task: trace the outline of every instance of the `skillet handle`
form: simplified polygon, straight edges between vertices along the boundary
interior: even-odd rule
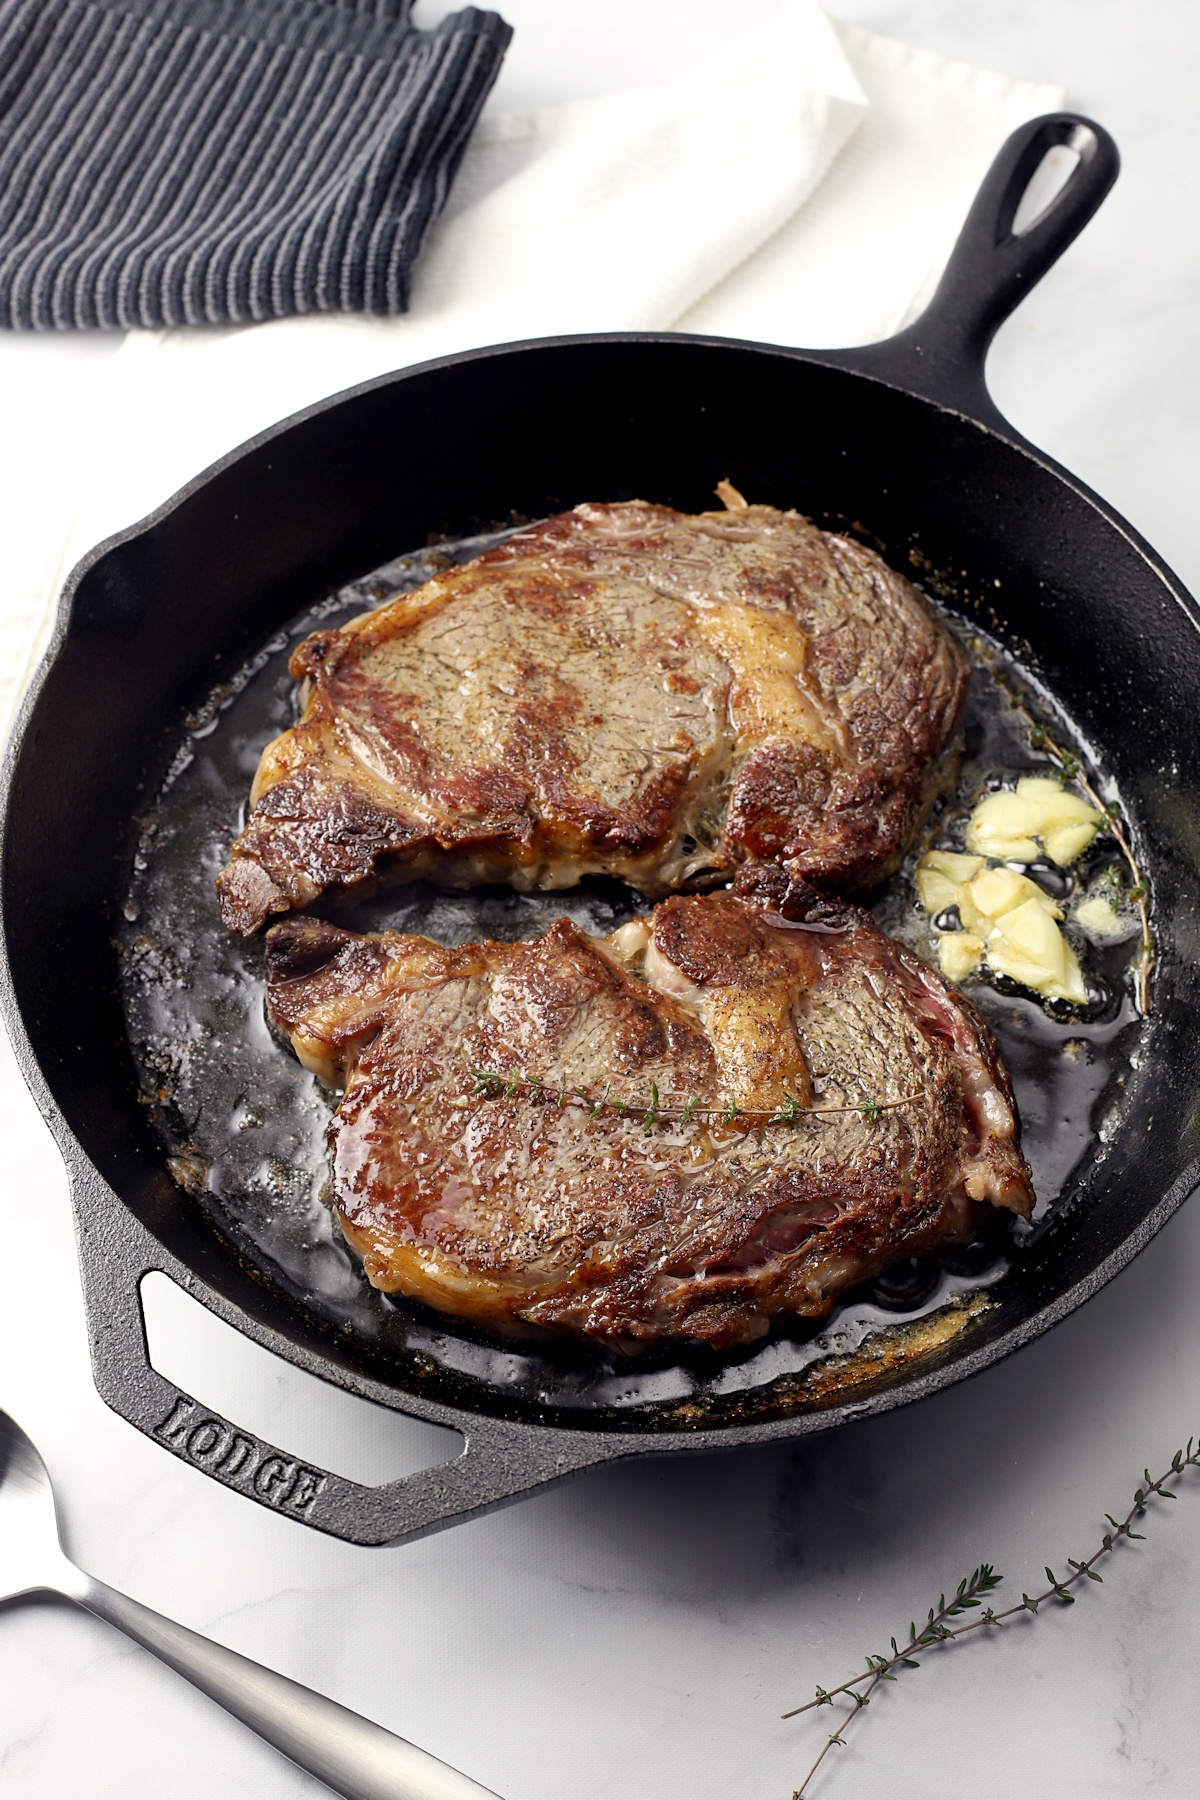
[[[299,1349],[227,1301],[182,1264],[135,1218],[90,1165],[69,1162],[94,1381],[101,1398],[121,1417],[194,1468],[282,1516],[355,1544],[375,1546],[416,1538],[493,1509],[596,1464],[626,1456],[635,1445],[615,1434],[563,1430],[473,1414],[372,1381],[355,1380],[353,1390],[384,1406],[452,1429],[465,1440],[462,1452],[450,1460],[372,1488],[308,1464],[205,1407],[158,1372],[151,1363],[140,1294],[143,1276],[158,1270],[246,1336],[310,1372],[337,1381],[336,1365]]]
[[[991,425],[1008,427],[988,394],[984,370],[987,351],[999,327],[1090,221],[1118,177],[1120,161],[1115,142],[1103,127],[1081,115],[1063,111],[1030,121],[1010,135],[985,176],[931,302],[915,323],[881,343],[832,354],[828,360],[897,385]],[[1059,145],[1078,153],[1079,162],[1048,207],[1018,236],[1011,229],[1024,193],[1046,154]]]

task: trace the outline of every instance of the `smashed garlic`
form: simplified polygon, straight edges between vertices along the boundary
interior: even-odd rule
[[[983,939],[973,933],[962,931],[943,934],[938,940],[938,958],[941,971],[946,978],[960,984],[979,968],[984,956],[985,946]]]
[[[931,851],[921,858],[915,872],[915,881],[920,902],[926,912],[934,916],[960,903],[959,886],[969,882],[984,865],[983,857],[944,851]]]
[[[967,849],[983,856],[1006,861],[1031,862],[1039,855],[1041,847],[1054,863],[1065,867],[1086,849],[1104,822],[1103,815],[1087,801],[1052,777],[1021,777],[1014,790],[1002,789],[984,796],[972,813],[966,835]]]
[[[987,868],[987,862],[1030,863],[1043,853],[1060,867],[1069,864],[1087,848],[1105,821],[1097,809],[1054,777],[1021,777],[1014,788],[987,793],[972,812],[966,832],[966,853],[931,851],[922,858],[914,875],[921,906],[934,918],[955,907],[962,929],[939,932],[936,941],[939,965],[948,979],[960,982],[983,966],[1049,997],[1085,1005],[1087,994],[1077,957],[1059,927],[1063,911],[1036,882],[1008,867]],[[1100,916],[1089,900],[1074,915],[1084,929],[1103,936]]]
[[[1036,882],[1007,868],[988,868],[984,856],[933,850],[921,858],[914,875],[918,894],[923,910],[935,917],[954,906],[963,929],[940,932],[936,940],[939,965],[947,978],[960,983],[984,964],[994,973],[1003,974],[1046,996],[1085,1005],[1087,994],[1077,957],[1057,925],[1063,911]]]

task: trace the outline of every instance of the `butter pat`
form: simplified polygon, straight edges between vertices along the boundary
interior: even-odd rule
[[[1086,849],[1104,822],[1102,814],[1086,800],[1051,777],[1021,777],[1013,790],[1002,790],[985,795],[973,811],[966,834],[967,850],[984,857],[1007,861],[1032,862],[1043,850],[1054,863],[1065,867]]]

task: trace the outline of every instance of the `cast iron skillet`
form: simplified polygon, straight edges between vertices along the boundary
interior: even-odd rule
[[[639,1454],[733,1446],[820,1430],[927,1395],[987,1366],[1064,1318],[1133,1258],[1200,1180],[1196,967],[1200,914],[1200,613],[1153,551],[1106,506],[1012,431],[987,396],[982,365],[995,329],[1092,216],[1117,174],[1117,150],[1101,128],[1066,113],[1026,125],[1008,141],[985,181],[933,303],[916,325],[880,346],[823,354],[674,335],[624,334],[533,343],[463,355],[372,382],[302,413],[225,458],[145,521],[90,553],[66,584],[53,643],[23,707],[3,772],[4,1008],[23,1069],[70,1168],[96,1385],[107,1402],[137,1427],[226,1484],[321,1530],[365,1544],[424,1533],[596,1463]],[[394,1363],[311,1317],[223,1241],[173,1183],[143,1114],[119,1001],[111,923],[128,880],[135,816],[157,790],[189,705],[314,597],[441,533],[454,538],[593,498],[644,497],[699,511],[726,474],[758,499],[831,520],[866,521],[900,567],[910,551],[992,597],[997,627],[1058,695],[1119,787],[1153,884],[1158,965],[1144,1062],[1126,1090],[1121,1124],[1071,1206],[991,1291],[996,1304],[951,1342],[850,1390],[799,1401],[771,1388],[693,1409],[559,1411],[487,1382]],[[148,1363],[138,1283],[159,1269],[252,1339],[355,1394],[460,1431],[467,1443],[457,1460],[372,1490],[301,1464],[183,1396]],[[1082,159],[1060,196],[1026,234],[1011,233],[1018,202],[1047,149],[1067,143]]]

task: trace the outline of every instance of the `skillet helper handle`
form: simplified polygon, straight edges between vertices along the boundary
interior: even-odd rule
[[[1117,179],[1121,162],[1115,142],[1103,127],[1081,115],[1066,112],[1047,115],[1026,123],[1007,138],[980,187],[931,302],[914,323],[886,341],[837,354],[829,360],[909,388],[927,398],[990,423],[1003,422],[987,391],[984,368],[987,351],[998,329],[1089,222]],[[1047,207],[1020,235],[1012,231],[1021,201],[1044,157],[1059,146],[1077,154],[1078,162]]]
[[[494,1794],[433,1756],[327,1698],[193,1632],[86,1575],[72,1596],[87,1610],[111,1624],[173,1668],[274,1747],[347,1800],[498,1800]]]
[[[630,1445],[617,1434],[534,1428],[517,1421],[463,1413],[450,1406],[405,1394],[398,1406],[394,1389],[377,1388],[377,1403],[457,1432],[466,1441],[461,1454],[373,1488],[301,1460],[208,1408],[159,1373],[151,1363],[139,1288],[144,1275],[156,1270],[256,1341],[316,1375],[327,1374],[321,1358],[297,1354],[292,1346],[220,1301],[120,1203],[99,1174],[83,1161],[71,1162],[71,1182],[94,1379],[101,1398],[121,1417],[198,1471],[280,1515],[352,1543],[378,1546],[415,1538],[492,1509],[587,1468],[629,1453]]]

